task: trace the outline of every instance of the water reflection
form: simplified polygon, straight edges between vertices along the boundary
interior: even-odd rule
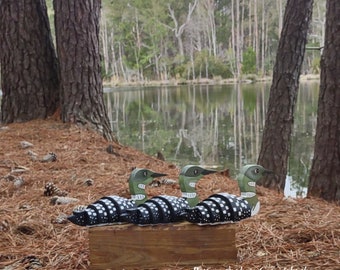
[[[159,150],[168,161],[172,161],[180,165],[191,163],[196,163],[230,168],[232,171],[237,170],[245,163],[256,162],[260,151],[261,135],[264,124],[270,85],[263,83],[259,84],[235,85],[208,85],[135,88],[115,89],[111,91],[106,91],[105,96],[112,128],[121,143],[137,148],[151,155],[155,155]],[[316,123],[316,110],[318,94],[318,82],[301,83],[297,104],[292,141],[292,150],[289,161],[289,174],[287,178],[292,178],[291,186],[294,190],[290,197],[298,189],[301,193],[307,185],[308,173],[311,163]]]
[[[264,124],[270,85],[263,83],[256,84],[234,85],[217,85],[175,86],[171,87],[167,86],[158,87],[105,89],[105,98],[112,128],[121,143],[137,148],[151,155],[155,155],[159,150],[168,161],[172,161],[180,165],[191,163],[196,163],[230,168],[233,173],[246,163],[256,162],[260,150],[261,136]],[[289,170],[286,180],[285,195],[294,197],[306,195],[307,180],[313,154],[314,138],[317,116],[318,82],[301,82],[298,96],[291,145],[291,154],[289,158]]]

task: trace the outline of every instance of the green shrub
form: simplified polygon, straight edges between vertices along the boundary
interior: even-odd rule
[[[242,71],[243,74],[256,74],[256,54],[253,48],[249,47],[243,54]]]

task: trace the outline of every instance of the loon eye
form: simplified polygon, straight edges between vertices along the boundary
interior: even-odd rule
[[[254,171],[255,174],[258,174],[260,171],[257,167]]]

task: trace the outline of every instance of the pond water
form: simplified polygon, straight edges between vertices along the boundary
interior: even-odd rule
[[[151,155],[155,155],[160,151],[166,160],[182,166],[189,163],[213,166],[220,168],[229,168],[233,177],[241,166],[247,163],[256,163],[260,149],[262,133],[265,121],[270,83],[257,83],[255,84],[229,85],[198,85],[122,88],[105,88],[105,101],[106,101],[112,128],[121,143],[131,146]],[[285,195],[293,197],[306,195],[308,183],[308,174],[312,159],[317,115],[317,105],[319,86],[319,81],[300,82],[300,88],[297,103],[291,146],[291,154],[289,160],[289,170],[286,180]]]
[[[160,151],[166,160],[181,166],[188,164],[198,164],[230,169],[231,175],[235,175],[241,166],[247,163],[256,163],[260,150],[262,133],[265,121],[270,83],[257,83],[255,84],[227,85],[195,85],[148,87],[105,88],[105,101],[107,106],[112,129],[121,143],[138,149],[150,155],[155,155]],[[285,195],[294,197],[306,195],[308,183],[308,174],[313,156],[314,140],[317,116],[317,105],[319,86],[319,81],[300,82],[292,139],[288,173],[286,180]]]

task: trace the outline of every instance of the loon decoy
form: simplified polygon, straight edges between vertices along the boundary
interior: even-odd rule
[[[241,192],[241,197],[227,193],[220,193],[214,194],[199,203],[194,207],[184,211],[183,215],[188,222],[195,223],[200,225],[209,224],[218,224],[237,221],[256,215],[260,209],[260,203],[256,194],[256,181],[260,179],[264,174],[272,172],[256,164],[251,164],[243,167],[237,177],[238,184]]]
[[[182,169],[179,176],[179,183],[182,194],[182,197],[180,197],[165,195],[156,196],[148,200],[144,203],[135,208],[128,209],[121,217],[124,221],[140,225],[166,223],[177,222],[183,220],[181,213],[186,209],[194,206],[199,202],[199,198],[196,192],[196,183],[205,175],[218,172],[213,170],[209,170],[196,165],[185,165]]]
[[[162,173],[157,173],[147,169],[141,168],[135,168],[131,173],[129,179],[129,188],[131,195],[131,199],[124,198],[116,195],[106,196],[87,206],[76,207],[73,211],[72,215],[68,217],[68,220],[77,225],[82,226],[90,226],[102,224],[121,222],[120,215],[130,208],[133,208],[147,200],[145,189],[146,185],[150,184],[154,178],[167,175]]]

